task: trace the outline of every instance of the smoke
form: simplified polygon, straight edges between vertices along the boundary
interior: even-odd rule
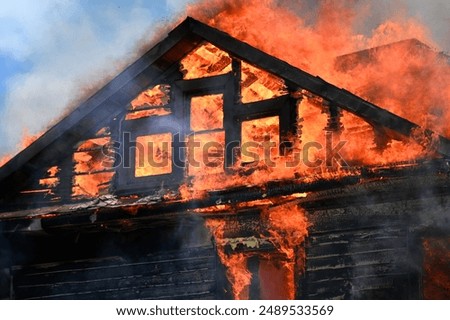
[[[448,31],[450,27],[450,20],[448,13],[450,10],[450,3],[445,0],[427,1],[427,2],[419,0],[406,0],[396,1],[382,0],[377,2],[377,5],[372,6],[372,14],[367,27],[373,29],[388,17],[394,17],[405,20],[405,18],[417,20],[429,30],[431,38],[434,40],[436,49],[448,52],[450,51],[450,37]]]
[[[118,0],[101,4],[95,3],[86,4],[81,1],[58,0],[32,1],[20,0],[1,5],[0,11],[0,54],[30,67],[25,72],[17,74],[7,80],[5,100],[0,102],[0,115],[1,119],[0,134],[0,155],[17,152],[24,134],[38,134],[57,121],[71,107],[92,92],[93,86],[97,88],[122,70],[127,65],[137,59],[143,45],[148,44],[161,28],[155,28],[185,9],[188,0],[170,0],[158,2],[146,3],[139,1],[130,2]]]
[[[364,35],[369,35],[379,26],[387,20],[393,20],[404,22],[414,20],[419,22],[429,30],[429,34],[434,43],[429,45],[434,45],[438,50],[450,52],[450,35],[448,31],[450,28],[450,17],[447,15],[450,10],[450,2],[443,0],[428,1],[416,0],[400,0],[396,1],[386,0],[373,1],[369,0],[347,0],[339,2],[346,3],[357,14],[354,27],[358,32]],[[315,22],[317,18],[318,8],[327,0],[306,0],[293,3],[297,5],[292,5],[292,1],[286,0],[279,0],[278,2],[289,7],[294,10],[308,10],[308,14],[302,14],[310,24]],[[298,4],[304,2],[301,7]]]

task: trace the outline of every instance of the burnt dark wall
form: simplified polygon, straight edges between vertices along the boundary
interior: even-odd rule
[[[394,201],[386,196],[385,202],[377,196],[376,201],[355,192],[353,198],[339,197],[341,193],[334,194],[334,201],[330,201],[329,194],[322,199],[305,205],[311,225],[306,243],[306,270],[299,284],[299,297],[306,299],[415,299],[423,298],[422,282],[423,272],[423,249],[421,237],[428,233],[450,234],[450,230],[446,213],[450,207],[449,197],[445,196],[398,200]]]
[[[311,233],[306,244],[306,272],[300,284],[301,297],[307,299],[417,299],[421,297],[420,280],[420,258],[416,258],[412,252],[414,248],[408,243],[409,233],[403,225],[383,226],[337,230],[332,230]]]
[[[162,253],[144,255],[138,260],[119,257],[78,261],[58,262],[38,265],[14,267],[12,271],[12,298],[17,299],[212,299],[216,298],[216,262],[213,247],[190,248],[182,251],[170,251]]]
[[[229,287],[210,234],[201,218],[187,218],[187,214],[181,213],[156,216],[135,214],[126,219],[95,223],[95,229],[84,228],[77,232],[75,224],[67,224],[60,228],[36,228],[36,232],[16,231],[10,228],[1,233],[0,280],[0,297],[21,299],[36,298],[98,299],[215,298],[229,298]],[[305,210],[310,226],[305,245],[305,272],[298,278],[297,299],[412,299],[425,298],[423,289],[424,266],[434,261],[434,256],[424,257],[423,238],[432,239],[437,233],[446,240],[450,234],[450,221],[448,217],[450,198],[448,184],[435,184],[435,178],[429,180],[412,178],[408,180],[379,181],[312,193],[296,202]],[[225,237],[257,236],[264,227],[258,210],[254,209],[217,217],[226,220]],[[265,287],[264,278],[273,282],[275,277],[255,277],[249,298],[257,298],[261,288]],[[258,252],[243,250],[248,255],[263,253],[274,258],[274,247],[260,247]],[[249,259],[249,269],[258,274],[258,259]],[[444,266],[449,261],[441,259]]]
[[[300,204],[307,212],[308,219],[311,224],[305,246],[306,259],[305,272],[299,281],[298,296],[305,299],[418,299],[425,298],[423,289],[424,267],[424,257],[423,238],[439,235],[443,237],[450,237],[450,220],[448,214],[450,207],[448,175],[413,176],[399,179],[378,179],[361,184],[316,192]]]
[[[220,268],[211,236],[200,218],[195,224],[181,219],[156,228],[150,228],[125,231],[117,230],[101,230],[89,233],[68,232],[51,234],[17,233],[4,236],[10,248],[2,260],[0,271],[0,298],[7,299],[211,299],[220,297],[219,282],[223,278],[216,275],[225,274]]]

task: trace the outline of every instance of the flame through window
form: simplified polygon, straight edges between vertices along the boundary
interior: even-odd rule
[[[162,133],[160,134],[155,134],[136,137],[135,177],[151,176],[172,173],[172,133]]]

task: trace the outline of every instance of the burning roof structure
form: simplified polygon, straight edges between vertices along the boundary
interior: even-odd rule
[[[0,282],[0,296],[4,298],[33,299],[150,298],[197,299],[232,298],[236,299],[421,298],[448,298],[450,293],[449,256],[449,171],[450,141],[444,136],[370,102],[377,91],[377,83],[358,89],[357,95],[310,74],[192,18],[187,18],[155,46],[33,143],[0,168],[0,243],[3,249]],[[358,78],[358,68],[389,51],[387,46],[339,57],[336,61],[337,68]],[[414,48],[413,54],[432,54],[435,59],[443,59],[415,39],[390,45]]]

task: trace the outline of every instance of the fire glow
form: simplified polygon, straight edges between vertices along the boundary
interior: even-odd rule
[[[258,258],[259,262],[259,274],[261,289],[261,295],[263,299],[294,299],[296,291],[295,280],[304,270],[304,252],[301,246],[308,233],[307,229],[308,225],[305,214],[296,204],[287,203],[264,209],[262,219],[267,226],[267,231],[260,235],[261,239],[274,244],[279,254],[267,253],[261,253]],[[225,238],[225,231],[227,227],[227,220],[215,218],[206,219],[206,225],[210,230],[216,241],[218,254],[221,261],[227,269],[226,273],[231,285],[234,299],[249,299],[249,290],[252,280],[252,275],[248,267],[248,261],[252,254],[239,252],[226,253],[226,246],[229,240]],[[281,281],[275,283],[272,277],[281,277]],[[247,244],[247,246],[259,246],[255,243]],[[254,242],[256,238],[248,241]]]
[[[182,138],[186,148],[185,180],[179,187],[180,200],[185,202],[208,197],[208,192],[242,186],[263,186],[270,181],[291,180],[313,181],[317,179],[342,178],[363,166],[384,165],[419,160],[422,156],[435,157],[434,141],[425,141],[422,145],[407,137],[393,137],[346,111],[339,109],[332,116],[330,103],[304,90],[291,91],[282,79],[244,61],[240,61],[239,101],[243,107],[251,103],[282,97],[296,100],[297,114],[294,131],[283,137],[280,116],[274,115],[242,120],[236,128],[240,134],[240,149],[232,166],[225,168],[225,147],[224,98],[222,94],[212,93],[191,96],[188,100],[189,134]],[[423,36],[422,27],[414,24],[404,27],[389,21],[382,25],[368,39],[352,32],[347,19],[337,17],[338,12],[351,18],[356,14],[344,5],[339,10],[333,9],[330,1],[323,1],[315,28],[306,25],[301,17],[271,1],[252,1],[244,2],[226,1],[214,15],[209,16],[204,4],[193,6],[189,12],[196,18],[293,65],[320,76],[422,126],[450,136],[450,128],[444,125],[449,122],[450,74],[448,65],[434,51],[414,46],[415,42],[399,43],[373,51],[371,61],[364,61],[362,53],[346,56],[341,54],[355,51],[368,44],[374,46],[402,38],[408,38],[418,29]],[[259,254],[259,276],[262,280],[276,274],[282,284],[275,298],[268,282],[261,287],[261,296],[267,298],[294,299],[296,294],[295,280],[305,270],[303,245],[308,232],[308,222],[304,210],[292,199],[288,202],[282,197],[256,200],[252,203],[241,203],[233,208],[228,203],[193,211],[204,214],[251,208],[261,209],[261,217],[267,229],[258,236],[274,246],[277,258],[270,254]],[[110,136],[99,136],[78,144],[73,156],[73,176],[72,197],[92,198],[104,193],[114,176],[112,156],[102,147],[112,143]],[[248,299],[253,276],[248,266],[251,254],[243,252],[227,252],[226,218],[205,218],[206,225],[214,237],[221,262],[225,267],[234,299]],[[139,178],[173,173],[173,133],[137,135],[134,177]],[[180,72],[184,80],[197,79],[233,73],[233,57],[210,43],[202,43],[180,61]],[[171,86],[163,83],[146,89],[131,101],[124,117],[126,121],[172,115]],[[40,181],[41,187],[51,189],[59,183],[58,168],[52,167]],[[325,162],[328,145],[341,145],[339,157]],[[387,28],[391,31],[386,39],[381,37]],[[334,32],[339,32],[339,37],[329,37]],[[261,32],[271,26],[271,32]],[[212,141],[214,146],[205,148]]]
[[[443,124],[449,121],[429,121],[435,107],[446,114],[443,119],[450,117],[447,111],[450,91],[450,75],[447,64],[443,63],[433,51],[423,54],[413,54],[410,47],[397,46],[375,53],[375,63],[357,64],[351,71],[344,70],[335,59],[339,52],[352,52],[361,47],[354,40],[347,19],[337,19],[337,14],[343,13],[332,8],[331,2],[323,1],[316,30],[305,27],[301,18],[269,1],[255,1],[236,3],[228,1],[220,12],[209,17],[203,14],[206,5],[194,6],[190,11],[195,17],[269,53],[308,71],[327,77],[330,81],[354,91],[363,97],[423,126],[448,134]],[[239,160],[237,173],[232,176],[222,173],[195,176],[190,185],[182,185],[182,195],[188,199],[206,195],[201,191],[234,186],[259,184],[278,179],[291,179],[297,176],[324,176],[328,174],[345,175],[336,164],[331,168],[307,168],[300,166],[293,168],[286,168],[284,156],[279,154],[279,119],[272,117],[242,122],[242,143],[250,141],[260,143],[273,142],[275,146],[270,156],[277,164],[274,168],[256,164],[256,170],[251,174],[242,175],[241,164],[250,161],[244,154]],[[343,151],[343,157],[351,163],[362,165],[384,164],[415,160],[434,151],[427,146],[422,146],[408,139],[380,141],[371,125],[344,111],[340,111],[335,130],[335,140],[350,142]],[[302,261],[291,261],[295,258],[301,260],[301,254],[294,254],[293,248],[301,244],[307,232],[307,224],[303,214],[296,215],[298,220],[287,225],[285,221],[293,221],[291,215],[297,214],[298,205],[285,210],[281,208],[265,211],[271,222],[270,235],[277,240],[278,250],[290,258],[283,267],[290,271],[283,283],[295,284],[294,277],[303,266]],[[328,125],[324,103],[306,92],[301,94],[298,105],[298,126],[301,131],[301,137],[295,137],[293,149],[301,150],[302,144],[313,141],[326,145],[324,130]],[[279,79],[243,62],[241,80],[241,99],[243,103],[273,98],[286,92],[284,83]],[[232,287],[234,299],[247,299],[252,276],[246,267],[247,259],[242,253],[227,255],[218,247],[220,259],[227,269],[227,275]],[[184,70],[196,69],[195,77],[205,77],[218,61],[225,61],[226,54],[219,53],[208,65],[208,57],[203,53],[212,51],[198,50],[182,62]],[[376,39],[387,27],[394,28],[398,37],[408,38],[411,33],[393,22],[387,22],[374,31],[373,37],[364,41],[374,46],[380,44]],[[424,79],[414,71],[420,65],[422,74],[431,77],[438,74],[445,79],[438,85],[439,93],[433,88],[413,89],[422,86]],[[223,236],[224,220],[208,220],[207,224],[219,242]],[[336,32],[343,33],[341,44],[331,40],[329,35]],[[393,54],[397,55],[399,64],[394,66],[389,63],[390,59],[382,59]],[[295,288],[289,288],[284,298],[294,298]],[[323,158],[322,150],[317,150],[310,160]],[[390,89],[373,91],[373,83]],[[266,157],[263,150],[252,150],[262,158]],[[351,9],[342,7],[344,14],[352,16]],[[401,87],[405,80],[416,85]],[[271,32],[260,33],[270,25]],[[295,224],[298,230],[288,230]],[[393,38],[377,40],[386,42]],[[415,26],[412,30],[418,30],[421,26]],[[265,264],[259,264],[263,271]],[[185,75],[195,74],[186,71]]]

